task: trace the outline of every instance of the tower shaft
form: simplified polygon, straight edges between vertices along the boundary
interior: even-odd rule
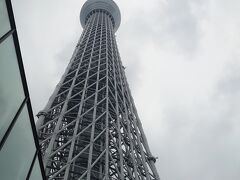
[[[78,43],[68,66],[66,70],[44,110],[39,113],[39,119],[37,123],[38,133],[47,179],[53,179],[75,180],[80,179],[96,180],[133,179],[139,180],[146,179],[160,179],[158,175],[154,164],[155,159],[151,154],[130,92],[118,51],[114,33],[115,24],[114,17],[107,11],[103,9],[95,9],[89,13],[86,18],[83,32]]]

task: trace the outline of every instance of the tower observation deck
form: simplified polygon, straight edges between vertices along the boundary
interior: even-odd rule
[[[121,17],[119,7],[111,0],[87,0],[81,9],[80,20],[83,30],[82,34],[75,49],[71,59],[60,81],[56,87],[46,106],[38,115],[37,128],[43,161],[47,179],[52,180],[120,180],[160,180],[154,163],[156,160],[151,153],[129,89],[124,70],[119,54],[115,37],[115,33],[120,25]]]

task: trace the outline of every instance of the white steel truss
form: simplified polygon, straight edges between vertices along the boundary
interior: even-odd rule
[[[83,179],[100,180],[104,179],[109,180],[146,180],[160,180],[154,164],[156,160],[150,152],[129,88],[119,54],[114,33],[114,20],[109,12],[99,9],[91,12],[88,17],[85,28],[74,52],[71,60],[66,70],[44,110],[38,114],[38,132],[40,144],[47,179],[52,180],[78,180]]]

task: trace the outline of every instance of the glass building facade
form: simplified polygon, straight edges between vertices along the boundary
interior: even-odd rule
[[[39,148],[36,130],[29,97],[26,80],[23,67],[18,39],[10,0],[0,0],[0,180],[23,180],[27,179],[36,180],[40,180],[45,179],[44,174],[41,155],[39,151]]]

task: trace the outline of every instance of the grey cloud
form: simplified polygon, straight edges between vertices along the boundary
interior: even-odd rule
[[[186,0],[182,1],[172,0],[174,1],[169,1],[169,3],[167,7],[167,22],[168,26],[166,30],[169,34],[169,36],[176,41],[177,45],[183,48],[187,51],[191,51],[195,49],[198,44],[199,37],[198,36],[197,19],[193,16],[195,15],[191,12],[191,8],[190,4],[191,2]]]
[[[238,61],[235,61],[227,66],[226,67],[226,73],[221,82],[219,82],[218,89],[219,87],[218,91],[221,92],[226,95],[234,97],[239,96],[240,96],[240,65]],[[239,58],[240,60],[240,57]]]

